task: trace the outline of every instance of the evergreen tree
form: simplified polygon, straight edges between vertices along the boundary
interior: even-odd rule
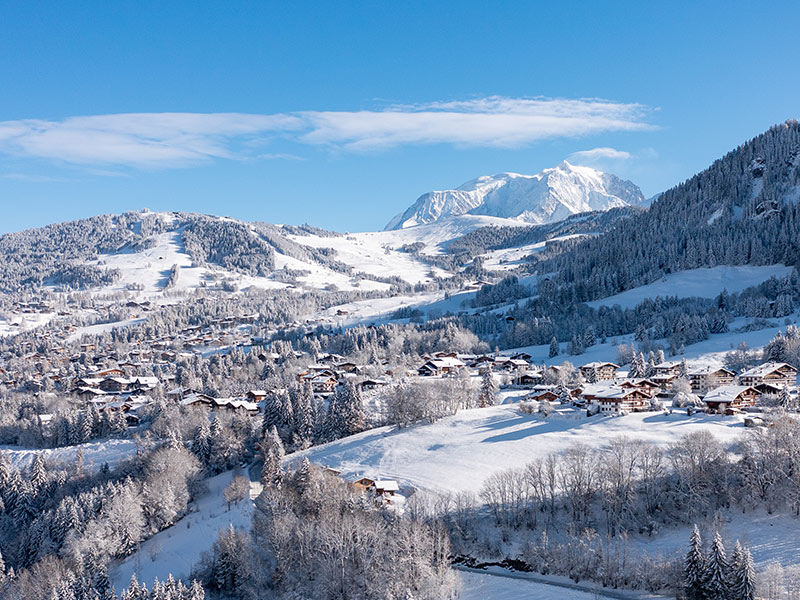
[[[282,485],[283,477],[283,468],[281,462],[285,454],[284,448],[275,426],[274,425],[262,443],[263,458],[264,462],[261,474],[261,480],[264,485],[278,488]]]
[[[560,347],[556,337],[552,337],[549,348],[549,357],[552,358],[559,355]]]
[[[729,569],[729,564],[725,552],[721,536],[717,530],[714,535],[709,554],[705,564],[704,580],[705,598],[708,600],[728,600],[728,591],[729,585],[728,581]]]
[[[198,427],[192,442],[191,450],[198,458],[202,464],[207,465],[210,457],[210,432],[208,424],[204,422],[200,427]]]
[[[779,394],[779,403],[781,407],[788,411],[793,411],[797,409],[795,400],[790,393],[788,387],[784,386],[781,390]]]
[[[481,384],[481,388],[479,396],[479,407],[484,408],[490,406],[494,406],[496,402],[496,394],[498,390],[491,368],[487,368],[482,375]]]
[[[752,557],[750,553],[749,549],[745,548],[737,541],[731,560],[730,587],[730,600],[754,600],[756,588],[755,577],[755,570]]]
[[[705,576],[706,568],[705,559],[702,546],[702,540],[697,525],[695,525],[691,534],[689,550],[686,555],[684,561],[684,591],[686,600],[706,600],[705,591]]]

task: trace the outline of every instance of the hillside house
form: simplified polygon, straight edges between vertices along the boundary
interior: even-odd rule
[[[637,388],[624,388],[617,386],[607,386],[609,387],[593,390],[588,393],[584,392],[583,397],[586,402],[596,402],[599,406],[601,414],[619,414],[625,412],[636,412],[644,410],[649,406],[650,398],[647,393]]]
[[[98,387],[105,392],[114,393],[123,393],[129,391],[131,388],[131,382],[129,379],[122,377],[107,377],[101,381]]]
[[[515,384],[520,386],[531,387],[540,384],[542,381],[542,373],[538,370],[529,369],[518,374],[516,378]]]
[[[580,371],[584,378],[588,380],[590,377],[592,372],[596,372],[598,381],[613,380],[617,378],[617,371],[620,367],[614,363],[599,361],[592,361],[594,362],[587,363],[579,367]]]
[[[702,396],[711,390],[719,387],[733,384],[735,381],[735,373],[732,371],[723,367],[716,367],[706,366],[706,367],[691,369],[689,372],[689,379],[693,393]]]
[[[740,373],[739,378],[740,385],[753,387],[762,383],[775,385],[781,388],[785,386],[793,387],[796,383],[797,369],[789,364],[774,362],[769,362],[752,368]]]
[[[253,402],[261,402],[266,398],[267,394],[267,390],[249,390],[246,395],[247,399]]]
[[[420,376],[438,376],[450,374],[465,366],[464,362],[454,357],[447,356],[439,358],[432,358],[422,365],[417,371]]]
[[[661,390],[660,386],[651,380],[646,378],[628,378],[617,383],[618,386],[627,389],[638,389],[646,393],[649,398],[656,396]]]
[[[703,400],[710,410],[721,413],[740,409],[747,406],[753,406],[758,396],[758,392],[754,387],[741,385],[727,385],[716,388],[707,393]]]
[[[665,361],[654,366],[654,376],[679,376],[681,368],[681,361]]]
[[[366,379],[359,384],[359,385],[363,391],[368,391],[380,388],[387,385],[389,383],[383,379]]]

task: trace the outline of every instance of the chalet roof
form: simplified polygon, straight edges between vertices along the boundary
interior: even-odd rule
[[[749,377],[763,377],[777,371],[788,370],[796,375],[797,369],[786,363],[772,362],[768,362],[749,369],[741,373],[740,376]]]
[[[744,392],[751,390],[756,393],[756,390],[750,386],[732,385],[726,385],[714,389],[707,393],[703,400],[707,403],[711,402],[720,403],[731,403]]]
[[[397,482],[393,480],[375,480],[374,483],[376,490],[385,491],[399,491],[399,486]]]
[[[732,377],[735,373],[727,368],[710,366],[706,365],[708,366],[694,368],[690,370],[688,374],[691,376],[697,376],[712,375],[721,371],[723,371]]]
[[[620,368],[620,366],[616,364],[611,362],[598,361],[594,361],[585,364],[580,367],[581,369],[596,368],[598,369],[603,367],[608,366],[612,367],[616,369]]]
[[[681,363],[681,361],[666,361],[656,364],[654,368],[659,369],[670,369],[678,367]]]

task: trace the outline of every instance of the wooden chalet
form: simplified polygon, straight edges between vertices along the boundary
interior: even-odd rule
[[[740,373],[739,378],[740,385],[745,386],[755,386],[759,384],[766,383],[781,387],[787,386],[792,387],[796,385],[797,372],[796,368],[786,363],[769,362],[752,368]]]
[[[708,366],[694,369],[689,371],[689,379],[693,393],[702,396],[711,390],[721,386],[730,385],[735,382],[735,373],[732,371],[723,367],[713,367]]]
[[[617,378],[617,371],[620,366],[610,362],[594,361],[594,362],[587,363],[579,367],[580,371],[584,378],[588,380],[592,372],[596,372],[598,381],[613,380]]]
[[[754,387],[741,385],[725,385],[712,390],[705,396],[703,400],[710,410],[720,413],[724,413],[738,410],[744,407],[753,406],[759,395],[757,390]]]

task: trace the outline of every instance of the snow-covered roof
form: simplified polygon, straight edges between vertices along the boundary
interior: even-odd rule
[[[375,480],[374,485],[377,490],[390,491],[399,491],[399,486],[397,482],[393,480]]]
[[[710,391],[703,399],[706,403],[712,402],[719,403],[729,403],[735,400],[739,395],[748,390],[752,390],[751,386],[731,385],[724,386],[721,386]]]
[[[741,373],[740,376],[749,377],[763,377],[779,370],[787,369],[796,373],[796,369],[787,363],[773,362],[768,362],[749,369]]]
[[[688,374],[691,376],[697,376],[712,375],[721,371],[723,371],[731,375],[736,374],[732,371],[723,367],[715,367],[706,365],[708,366],[699,367],[689,370]]]
[[[580,367],[581,369],[600,368],[605,366],[609,366],[618,369],[619,365],[614,364],[616,363],[601,361],[594,361],[585,364]]]

